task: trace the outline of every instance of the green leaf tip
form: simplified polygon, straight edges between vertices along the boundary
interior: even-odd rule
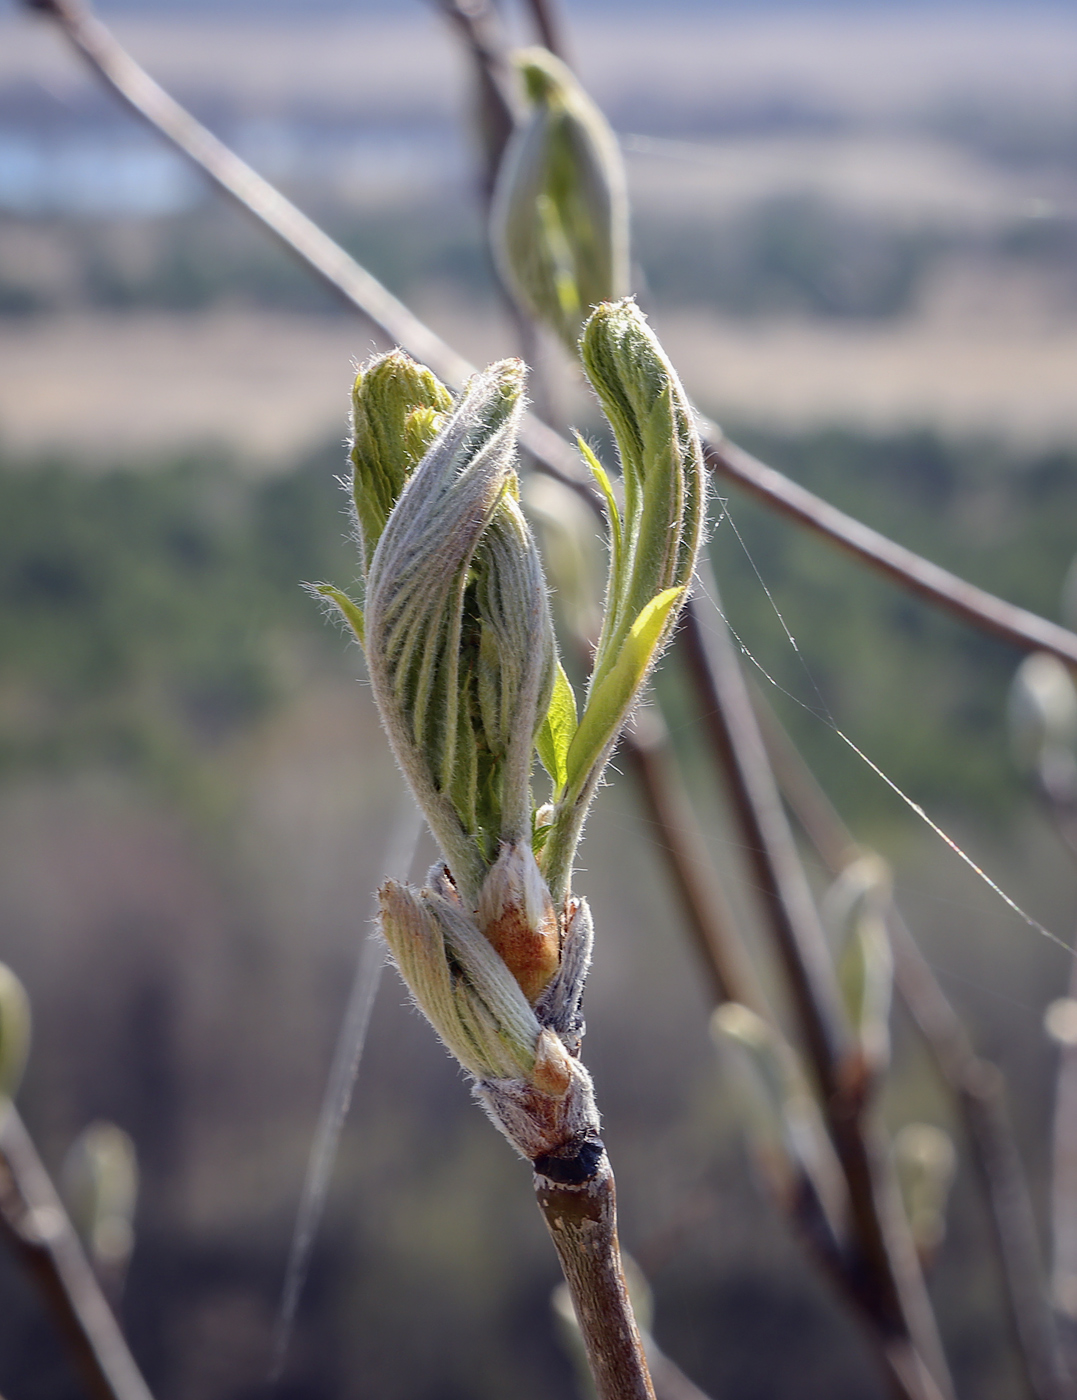
[[[674,368],[633,300],[601,303],[590,315],[580,340],[581,361],[614,432],[621,462],[624,505],[620,509],[612,481],[590,447],[579,437],[578,446],[604,498],[609,524],[609,565],[603,620],[582,716],[565,759],[565,776],[543,852],[555,899],[567,895],[574,852],[586,812],[611,751],[649,674],[673,632],[693,576],[705,515],[703,454],[691,407]]]
[[[362,648],[365,644],[365,627],[363,610],[357,603],[341,590],[329,584],[310,584],[310,590],[313,594],[326,600],[332,604],[338,614],[347,624]]]
[[[491,208],[491,240],[496,265],[506,287],[525,312],[553,330],[572,353],[584,319],[592,305],[624,294],[628,288],[628,206],[623,165],[615,135],[568,67],[544,48],[529,48],[513,55],[531,110],[509,142],[499,170]]]

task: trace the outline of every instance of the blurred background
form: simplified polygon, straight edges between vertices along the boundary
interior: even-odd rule
[[[19,1103],[51,1169],[90,1120],[114,1119],[135,1139],[143,1177],[124,1315],[132,1346],[159,1400],[230,1400],[263,1394],[290,1230],[348,988],[404,799],[363,679],[362,660],[299,588],[304,579],[351,585],[358,573],[339,487],[352,368],[376,347],[371,332],[95,85],[49,24],[0,2],[0,955],[27,984],[35,1014],[34,1048]],[[693,396],[740,441],[836,504],[1005,598],[1054,618],[1077,540],[1077,20],[1070,5],[625,4],[567,0],[562,9],[577,70],[620,134],[628,163],[639,296]],[[1004,708],[1016,654],[935,614],[734,494],[711,543],[728,613],[748,648],[789,693],[770,698],[858,836],[892,861],[900,903],[982,1051],[1000,1065],[1042,1221],[1055,1053],[1042,1028],[1044,1007],[1067,989],[1068,955],[1016,920],[809,711],[825,710],[1041,922],[1068,940],[1077,922],[1076,873],[1008,755]],[[713,1397],[866,1400],[882,1392],[858,1333],[807,1265],[752,1175],[727,1081],[707,1035],[707,988],[679,926],[630,781],[613,773],[592,817],[579,876],[599,929],[586,1042],[620,1190],[623,1239],[653,1283],[658,1341]],[[527,1180],[390,972],[383,983],[280,1396],[472,1400],[574,1393],[548,1300],[558,1274]],[[133,55],[450,341],[479,363],[517,348],[487,262],[467,58],[439,13],[419,0],[130,1],[100,7]],[[990,1400],[1018,1393],[982,1211],[964,1155],[931,1281],[960,1394]],[[0,1391],[11,1400],[63,1400],[80,1392],[32,1291],[0,1257]],[[680,678],[668,667],[659,685],[720,876],[751,940],[759,913]],[[957,1129],[910,1028],[898,1014],[886,1117]],[[555,389],[565,419],[598,428],[580,385],[562,375]],[[757,567],[802,651],[794,654],[754,571]]]

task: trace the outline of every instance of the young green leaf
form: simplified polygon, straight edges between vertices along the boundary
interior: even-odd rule
[[[629,629],[618,655],[589,698],[566,759],[566,788],[568,793],[582,792],[616,740],[655,657],[669,619],[686,590],[682,586],[663,590],[643,608]]]
[[[328,584],[311,585],[312,592],[331,602],[350,628],[362,647],[363,646],[365,629],[363,609],[340,589]]]
[[[536,737],[536,747],[539,757],[554,783],[555,796],[561,794],[567,779],[567,755],[578,725],[576,701],[572,687],[559,661],[556,667],[553,689],[547,713]]]
[[[364,573],[369,569],[377,543],[404,485],[429,447],[453,404],[452,395],[430,370],[398,350],[371,360],[358,372],[352,392],[352,488]]]

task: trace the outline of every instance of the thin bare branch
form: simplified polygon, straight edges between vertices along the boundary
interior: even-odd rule
[[[542,45],[565,62],[569,62],[563,20],[557,0],[526,0],[526,5],[530,12]]]
[[[723,437],[714,424],[704,424],[706,460],[715,473],[741,486],[772,508],[810,529],[923,599],[974,626],[1023,649],[1042,649],[1077,667],[1077,634],[996,597],[927,560],[835,508]]]
[[[518,102],[506,57],[507,46],[500,17],[491,0],[432,0],[458,34],[471,56],[477,91],[477,120],[484,159],[482,174],[484,204],[488,210],[502,154],[514,127]]]
[[[1077,1045],[1067,1043],[1060,1046],[1055,1096],[1052,1142],[1051,1185],[1051,1296],[1059,1326],[1059,1338],[1071,1373],[1077,1372]],[[1077,997],[1077,965],[1075,961],[1069,989],[1069,997]]]
[[[977,1057],[966,1032],[903,919],[895,914],[887,921],[894,953],[895,983],[958,1104],[988,1205],[994,1243],[1003,1279],[1011,1327],[1029,1393],[1038,1400],[1072,1400],[1075,1390],[1063,1362],[1055,1320],[1048,1302],[1034,1216],[1021,1160],[1006,1111],[1004,1084],[998,1069]]]
[[[10,1102],[0,1108],[0,1233],[38,1284],[50,1310],[64,1334],[84,1382],[96,1400],[151,1400],[151,1396],[102,1292],[71,1223],[16,1108]]]
[[[1023,1167],[1006,1110],[1003,1082],[997,1068],[977,1056],[967,1032],[898,910],[892,907],[887,920],[894,956],[896,986],[922,1035],[938,1071],[956,1101],[987,1206],[1013,1337],[1029,1394],[1037,1400],[1059,1400],[1074,1393],[1065,1371],[1057,1330],[1047,1297],[1035,1222]],[[753,698],[780,787],[803,830],[830,872],[837,875],[858,851],[853,837],[762,696]]]
[[[941,1344],[881,1143],[863,1120],[862,1105],[851,1101],[843,1083],[848,1045],[833,967],[811,893],[796,851],[728,629],[723,625],[704,634],[697,610],[686,608],[683,651],[703,706],[703,723],[727,776],[751,860],[819,1092],[824,1115],[847,1183],[856,1253],[846,1282],[849,1296],[868,1318],[895,1393],[907,1397],[948,1395],[950,1384]]]
[[[699,954],[710,983],[715,1005],[731,999],[766,1015],[765,999],[737,930],[735,917],[718,882],[708,876],[712,863],[670,757],[667,732],[659,713],[650,709],[637,716],[634,728],[623,735],[620,746],[630,761],[652,829],[651,839],[666,867],[682,910],[684,923]]]
[[[53,17],[92,67],[123,100],[187,156],[224,191],[266,227],[353,309],[359,311],[392,343],[403,347],[457,389],[476,369],[429,328],[293,204],[199,123],[137,65],[102,23],[78,0],[23,0],[28,7]],[[753,492],[769,506],[790,516],[934,605],[954,613],[971,625],[1006,639],[1022,650],[1043,649],[1077,666],[1077,635],[976,588],[836,509],[726,440],[712,424],[705,424],[707,459],[713,471]],[[525,419],[519,440],[541,468],[583,495],[593,494],[572,445],[532,414]]]

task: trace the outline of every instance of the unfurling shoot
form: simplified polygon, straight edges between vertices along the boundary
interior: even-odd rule
[[[571,869],[584,818],[611,751],[674,624],[691,579],[703,516],[702,455],[684,391],[644,318],[631,301],[599,306],[585,326],[581,347],[584,368],[614,429],[624,476],[623,510],[594,454],[586,454],[608,503],[610,563],[601,636],[582,707],[557,657],[545,580],[532,534],[518,504],[517,436],[524,405],[524,366],[505,360],[474,376],[456,401],[431,373],[397,351],[362,368],[353,395],[352,494],[365,591],[362,603],[325,584],[316,589],[339,609],[364,647],[372,689],[391,747],[445,857],[420,891],[387,880],[380,891],[381,929],[413,997],[458,1062],[470,1073],[491,1116],[519,1150],[533,1160],[567,1148],[597,1143],[597,1120],[589,1079],[578,1058],[582,1026],[579,1009],[590,959],[591,923],[586,903],[570,896]],[[536,752],[552,781],[552,802],[537,801],[530,786]]]

